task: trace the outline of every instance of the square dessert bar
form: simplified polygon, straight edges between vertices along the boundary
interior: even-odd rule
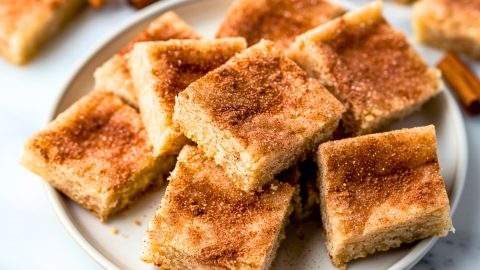
[[[356,258],[364,257],[375,252],[398,247],[402,244],[433,236],[444,236],[453,229],[449,211],[449,202],[440,170],[436,152],[436,139],[434,126],[429,126],[406,129],[329,142],[320,145],[317,156],[319,171],[318,183],[320,191],[320,203],[324,228],[326,232],[327,248],[333,263],[339,267]]]
[[[273,179],[274,175],[292,166],[310,152],[314,151],[320,142],[329,139],[336,128],[345,108],[324,87],[315,80],[307,78],[306,74],[269,41],[262,41],[237,55],[220,67],[193,83],[184,91],[177,96],[174,113],[174,119],[186,136],[197,143],[201,149],[219,165],[223,167],[241,190],[253,190],[259,188]]]
[[[134,199],[153,183],[161,184],[175,164],[175,157],[165,156],[154,156],[139,114],[136,110],[126,104],[119,98],[110,93],[94,91],[74,104],[48,125],[46,129],[37,133],[25,144],[25,152],[22,158],[23,165],[43,178],[53,186],[77,203],[91,211],[102,220],[130,205]]]
[[[258,42],[262,39],[266,39],[274,41],[276,45],[286,50],[296,36],[325,22],[344,13],[342,8],[328,1],[317,0],[234,0],[217,33],[216,37],[244,37],[250,46]]]
[[[138,108],[138,100],[136,91],[134,88],[132,80],[126,64],[126,59],[129,53],[137,42],[152,41],[157,41],[173,39],[199,39],[200,35],[195,32],[191,27],[173,12],[168,12],[153,20],[143,31],[137,35],[118,53],[113,56],[97,69],[94,74],[95,80],[95,90],[111,92],[116,94],[133,106]]]
[[[26,64],[34,55],[39,47],[60,29],[63,24],[79,10],[85,1],[83,0],[2,0],[0,3],[0,54],[10,61],[16,64]]]
[[[360,135],[374,132],[396,120],[405,117],[441,91],[440,72],[436,69],[427,67],[425,63],[409,44],[403,34],[392,29],[382,16],[382,7],[381,2],[375,2],[367,5],[359,10],[351,12],[314,29],[298,37],[289,51],[289,56],[303,68],[307,71],[310,76],[316,78],[330,90],[346,107],[347,111],[343,118],[343,127],[348,135]]]
[[[142,259],[165,269],[268,269],[284,236],[284,229],[291,211],[291,203],[293,188],[287,184],[275,182],[266,190],[258,193],[238,190],[228,178],[223,169],[205,156],[198,148],[186,145],[180,153],[177,164],[169,179],[169,185],[154,218],[150,222],[146,237]]]
[[[172,120],[175,98],[178,93],[182,91],[191,83],[210,71],[223,64],[234,55],[245,48],[246,44],[243,38],[227,38],[212,40],[174,40],[159,42],[144,42],[136,44],[130,55],[129,66],[134,85],[139,97],[139,107],[142,114],[142,118],[155,153],[162,154],[177,154],[188,140],[174,126]]]
[[[424,0],[414,4],[413,19],[413,23],[415,35],[418,42],[434,46],[443,49],[449,49],[466,54],[480,61],[480,0]]]

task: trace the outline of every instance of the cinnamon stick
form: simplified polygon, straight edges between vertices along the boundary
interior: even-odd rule
[[[455,92],[466,110],[473,114],[480,113],[480,82],[476,76],[468,66],[454,53],[449,51],[439,63],[438,66],[447,82]]]

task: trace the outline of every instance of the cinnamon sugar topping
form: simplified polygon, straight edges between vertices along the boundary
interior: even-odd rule
[[[139,164],[151,158],[151,148],[147,142],[146,135],[138,113],[132,108],[125,104],[118,98],[108,93],[94,91],[77,103],[75,116],[63,116],[69,119],[62,119],[62,114],[58,120],[64,123],[54,122],[54,128],[40,132],[30,143],[33,149],[37,149],[46,161],[52,164],[68,165],[76,170],[79,175],[89,175],[88,179],[94,179],[106,187],[114,187],[126,180],[138,169]],[[109,170],[99,170],[101,164],[108,164]]]
[[[331,142],[321,145],[319,153],[326,187],[326,201],[330,208],[334,210],[343,225],[338,228],[348,235],[361,235],[368,220],[377,207],[387,203],[398,209],[406,209],[414,205],[419,208],[430,208],[448,203],[444,201],[446,197],[439,196],[446,191],[439,169],[436,153],[434,126],[425,127],[371,135]]]
[[[204,109],[218,126],[231,132],[246,144],[258,144],[256,151],[267,152],[273,149],[279,150],[289,147],[291,143],[298,140],[298,135],[308,132],[307,124],[312,127],[321,123],[325,123],[338,116],[345,109],[317,82],[308,78],[302,70],[269,41],[263,41],[258,44],[237,55],[224,65],[192,84],[181,94]]]
[[[425,87],[431,83],[431,78],[426,75],[427,67],[423,61],[415,55],[410,46],[403,35],[395,31],[382,19],[370,27],[351,27],[341,24],[338,31],[329,40],[324,42],[323,50],[331,57],[331,69],[336,81],[339,98],[351,104],[355,109],[364,110],[389,110],[394,109],[397,103],[407,103],[412,100],[416,100],[423,95]]]
[[[293,188],[286,184],[275,182],[276,189],[269,189],[260,193],[249,193],[238,190],[220,167],[204,156],[196,147],[186,146],[181,152],[177,166],[172,174],[166,194],[162,201],[161,208],[156,220],[158,226],[155,231],[159,238],[149,240],[169,245],[173,245],[167,239],[176,235],[175,248],[187,256],[192,256],[201,265],[213,265],[219,267],[247,264],[258,267],[269,253],[275,239],[275,235],[281,230],[293,192]]]
[[[278,46],[286,49],[296,36],[329,20],[343,13],[343,9],[329,2],[321,0],[236,0],[232,5],[217,34],[217,37],[234,37],[238,36],[246,38],[249,45],[253,45],[263,39],[275,41]]]
[[[161,97],[163,102],[170,104],[172,110],[176,95],[187,87],[191,83],[207,73],[208,72],[224,63],[234,55],[245,47],[243,39],[220,39],[212,41],[174,40],[158,43],[152,43],[152,46],[145,45],[150,51],[152,60],[152,73],[158,79],[156,85],[156,93]]]

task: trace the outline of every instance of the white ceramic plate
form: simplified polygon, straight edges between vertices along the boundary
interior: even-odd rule
[[[104,269],[149,269],[154,268],[139,260],[143,237],[148,221],[153,215],[163,195],[163,191],[149,193],[130,209],[114,217],[105,224],[100,223],[95,217],[66,198],[50,186],[46,185],[47,194],[59,219],[69,233]],[[52,119],[93,88],[93,75],[95,69],[116,52],[153,19],[167,10],[173,10],[205,37],[212,38],[231,1],[223,0],[202,0],[198,1],[184,0],[164,0],[142,11],[115,33],[78,68],[67,85],[52,114]],[[434,123],[437,129],[439,158],[453,210],[454,211],[460,198],[466,173],[467,155],[466,136],[462,117],[454,100],[449,92],[445,91],[438,97],[431,101],[419,112],[396,124],[391,128],[410,127]],[[301,241],[295,234],[294,229],[289,228],[288,233],[274,264],[274,269],[334,269],[329,260],[321,235],[321,227],[319,222],[309,222],[305,228],[305,237]],[[351,263],[349,269],[409,269],[432,247],[436,240],[432,238],[401,248],[371,256]],[[385,15],[395,27],[411,36],[409,8],[387,3],[385,7]],[[421,53],[430,64],[436,63],[440,55],[438,51],[419,47]],[[336,1],[348,8],[356,8],[353,4],[346,1]],[[120,232],[114,236],[111,228],[117,228]],[[135,224],[136,219],[142,222],[140,226]]]

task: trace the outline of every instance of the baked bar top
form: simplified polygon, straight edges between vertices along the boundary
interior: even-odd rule
[[[16,1],[4,0],[0,0],[0,54],[13,63],[22,65],[27,63],[30,59],[37,51],[39,46],[46,42],[48,38],[55,34],[64,23],[84,4],[85,0],[22,0]]]
[[[232,267],[236,269],[247,266],[254,268],[258,268],[264,264],[267,256],[272,252],[275,240],[288,216],[290,204],[293,193],[293,188],[287,184],[273,182],[270,188],[260,193],[248,193],[237,189],[221,168],[216,165],[213,161],[205,157],[198,148],[186,145],[179,155],[177,164],[169,179],[170,183],[156,216],[150,226],[147,237],[150,244],[170,247],[201,265],[208,265],[212,267]]]
[[[322,192],[326,197],[327,212],[331,215],[327,218],[337,234],[346,235],[350,237],[360,236],[392,224],[398,224],[448,206],[449,202],[446,192],[444,182],[440,174],[436,151],[435,130],[433,126],[426,126],[358,137],[324,143],[319,147],[318,158],[321,169],[323,188]]]
[[[343,106],[321,85],[317,81],[308,78],[302,70],[269,41],[263,41],[238,54],[222,66],[193,83],[183,92],[179,96],[200,107],[217,126],[233,135],[245,148],[249,147],[258,154],[269,154],[291,148],[293,144],[297,145],[305,135],[309,136],[320,127],[340,117],[344,110]]]
[[[423,0],[415,4],[414,13],[415,16],[420,16],[430,24],[437,25],[439,31],[443,28],[442,34],[447,36],[466,35],[475,39],[479,39],[479,33],[478,26],[480,23],[480,0]],[[460,38],[458,42],[463,42]]]
[[[480,12],[480,0],[436,0],[437,5],[441,5],[448,6],[448,7],[460,10],[465,15],[474,15],[472,14],[478,15]]]
[[[376,109],[388,111],[396,109],[399,103],[406,103],[417,100],[424,94],[425,90],[429,91],[433,83],[431,77],[427,75],[427,67],[424,62],[413,53],[404,36],[396,32],[385,22],[381,22],[369,29],[362,30],[341,26],[337,36],[333,37],[325,43],[328,47],[327,51],[327,57],[335,58],[335,62],[332,62],[332,71],[337,83],[340,96],[349,101],[353,107],[360,109]]]
[[[147,66],[149,70],[147,76],[153,76],[153,80],[156,96],[169,105],[163,109],[173,111],[175,96],[181,91],[185,89],[188,85],[202,76],[209,71],[219,66],[224,63],[234,55],[245,48],[245,42],[243,38],[229,38],[227,39],[205,40],[172,40],[160,42],[143,42],[136,45],[131,58],[141,58]]]
[[[72,177],[85,179],[90,184],[95,184],[101,188],[112,190],[119,189],[125,186],[135,172],[144,168],[147,162],[151,163],[153,159],[151,146],[147,143],[147,137],[139,115],[134,109],[123,103],[120,99],[109,93],[94,91],[76,103],[56,118],[45,130],[38,133],[27,142],[26,149],[37,153],[53,168],[61,166]]]
[[[200,39],[201,37],[185,22],[173,12],[166,12],[154,20],[141,32],[136,36],[117,54],[113,56],[99,67],[94,73],[95,79],[95,89],[114,93],[121,97],[132,105],[138,108],[138,103],[137,92],[133,84],[127,65],[127,61],[129,53],[137,42],[166,40],[173,39]]]
[[[410,46],[404,35],[394,30],[381,16],[381,11],[372,15],[372,17],[366,17],[371,11],[366,12],[365,19],[351,22],[346,19],[340,19],[336,20],[323,29],[318,28],[298,39],[316,43],[317,51],[321,53],[334,79],[332,83],[333,91],[337,97],[357,111],[365,111],[374,115],[376,111],[380,112],[397,110],[408,104],[421,100],[437,91],[437,79],[433,78],[424,62]]]
[[[238,36],[246,38],[249,45],[253,45],[263,38],[275,41],[277,45],[286,49],[296,36],[329,20],[340,15],[345,11],[342,8],[327,1],[316,0],[237,0],[232,3],[228,12],[217,33],[217,37],[234,37]]]
[[[9,40],[16,32],[20,31],[27,30],[29,23],[45,23],[51,15],[57,11],[69,1],[65,0],[14,0],[16,1],[8,0],[0,0],[0,42],[9,42]]]
[[[166,40],[173,39],[199,39],[202,37],[197,33],[184,21],[173,12],[170,11],[165,13],[156,19],[151,22],[148,27],[136,36],[120,51],[120,54],[125,54],[131,51],[137,42],[152,41]]]

